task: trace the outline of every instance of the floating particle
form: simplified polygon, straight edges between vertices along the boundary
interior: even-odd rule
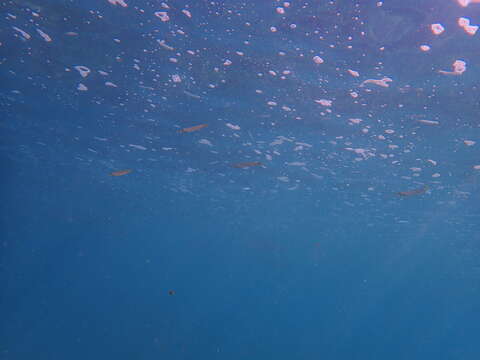
[[[480,3],[480,0],[457,0],[457,2],[460,6],[465,7],[466,7],[470,4],[476,3]]]
[[[431,24],[431,30],[434,35],[439,35],[443,33],[445,29],[440,23],[434,23],[436,24]]]
[[[171,296],[175,295],[175,291],[174,290],[170,290],[169,289],[168,294]]]
[[[405,191],[397,192],[397,195],[405,197],[416,195],[424,193],[429,189],[427,188],[429,187],[425,186],[424,187],[416,189],[410,190]]]
[[[86,91],[88,90],[87,86],[83,85],[85,84],[79,83],[77,87],[77,90],[82,91]]]
[[[224,66],[228,66],[232,65],[232,61],[228,59],[226,60],[225,60],[223,64]]]
[[[459,75],[463,74],[466,70],[466,62],[462,60],[456,60],[452,65],[452,71],[447,71],[441,70],[437,71],[441,74],[450,75]]]
[[[198,141],[201,145],[202,144],[210,146],[214,146],[213,145],[209,140],[205,139],[201,139]]]
[[[263,166],[263,163],[262,163],[258,161],[255,161],[251,162],[244,162],[236,163],[232,164],[233,167],[238,168],[246,168],[258,166]]]
[[[173,47],[166,44],[165,41],[166,40],[157,40],[158,44],[167,50],[172,51],[175,49]]]
[[[196,99],[201,99],[201,96],[194,94],[186,90],[184,90],[183,93],[188,96]]]
[[[208,126],[207,124],[201,124],[199,125],[198,125],[181,129],[181,130],[178,131],[181,133],[189,133],[197,131],[204,128]]]
[[[349,69],[347,70],[350,75],[354,77],[359,77],[359,75],[360,77],[359,72]]]
[[[170,20],[170,19],[167,12],[164,12],[158,11],[154,13],[155,16],[159,18],[162,22],[166,22]]]
[[[130,173],[134,170],[130,169],[124,169],[126,170],[122,170],[111,172],[110,174],[111,176],[115,176],[116,177],[125,175]]]
[[[188,18],[192,18],[192,16],[190,12],[191,11],[189,11],[185,9],[184,10],[183,8],[182,13],[188,17]]]
[[[227,123],[226,126],[233,130],[239,130],[241,129],[240,126],[229,123]]]
[[[459,26],[463,28],[466,33],[473,36],[477,31],[479,27],[470,24],[470,19],[464,17],[460,17],[457,22]]]
[[[359,118],[351,118],[347,120],[352,124],[356,124],[356,125],[361,123],[363,120]]]
[[[313,59],[314,63],[319,64],[325,63],[324,62],[324,60],[319,56],[314,56]]]
[[[472,167],[476,170],[480,170],[480,165],[475,165]]]
[[[423,44],[424,45],[420,45],[420,50],[424,52],[426,52],[430,50],[431,49],[429,45]]]
[[[41,30],[40,29],[36,29],[39,35],[47,42],[51,42],[52,40],[52,38],[47,34]]]
[[[389,85],[388,83],[393,81],[392,79],[388,77],[385,77],[381,79],[368,79],[362,82],[360,86],[362,87],[366,85],[364,84],[372,84],[383,87],[389,87]]]
[[[180,83],[182,81],[180,76],[178,74],[174,74],[170,77],[172,77],[172,81],[175,83]]]
[[[129,146],[136,149],[145,151],[146,149],[147,151],[147,148],[143,146],[134,144],[129,144]]]
[[[30,35],[26,32],[19,28],[14,26],[13,28],[12,26],[13,29],[21,34],[24,39],[29,40],[31,37],[31,35]]]
[[[439,122],[437,121],[431,120],[421,119],[416,121],[418,121],[418,122],[428,125],[439,125]]]
[[[126,2],[123,0],[108,0],[109,3],[113,5],[117,5],[117,4],[123,7],[127,7],[128,6]]]
[[[281,15],[285,14],[285,9],[282,7],[278,7],[277,6],[276,11],[278,14],[283,14]]]
[[[89,68],[85,66],[80,65],[78,66],[74,66],[74,70],[75,68],[83,78],[85,78],[90,74],[91,70]]]
[[[119,87],[115,84],[111,82],[107,81],[106,83],[105,81],[105,85],[111,87],[115,87],[115,88]]]
[[[473,146],[475,143],[475,141],[469,140],[464,140],[463,143],[467,146]]]
[[[320,100],[314,100],[315,102],[316,103],[326,107],[331,107],[332,105],[332,100],[322,99],[318,99]]]

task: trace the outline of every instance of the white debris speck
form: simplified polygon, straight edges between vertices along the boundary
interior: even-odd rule
[[[77,90],[82,91],[86,91],[88,90],[87,86],[83,85],[85,84],[79,83],[77,87]]]
[[[171,51],[175,50],[173,49],[175,48],[171,46],[166,44],[165,40],[157,40],[157,41],[161,47],[162,46],[165,49]]]
[[[117,4],[123,7],[127,7],[128,6],[126,2],[123,0],[108,0],[109,3],[113,5],[117,5]]]
[[[422,120],[418,120],[418,122],[428,125],[439,125],[439,122],[437,121],[432,120],[420,119]]]
[[[458,22],[458,25],[463,28],[466,33],[473,36],[477,31],[479,27],[474,25],[471,25],[470,23],[470,19],[464,17],[460,17],[457,22]]]
[[[224,124],[228,127],[233,130],[239,130],[241,129],[240,126],[229,123],[226,123],[228,124]]]
[[[314,56],[313,59],[314,63],[319,64],[325,63],[324,62],[324,60],[319,56]]]
[[[440,23],[434,23],[436,24],[431,24],[431,30],[434,35],[439,35],[443,33],[445,29]]]
[[[36,29],[39,35],[47,42],[51,42],[52,40],[52,38],[47,34],[41,30],[40,29]]]
[[[470,140],[464,140],[463,143],[467,146],[472,146],[477,142]]]
[[[447,71],[441,70],[437,71],[441,74],[450,75],[459,75],[463,74],[466,70],[466,62],[462,60],[456,60],[452,65],[452,71]]]
[[[158,11],[154,13],[155,16],[159,18],[162,22],[166,22],[170,20],[170,19],[167,12]]]
[[[385,77],[381,79],[368,79],[362,82],[360,86],[362,87],[366,85],[364,84],[373,84],[382,87],[389,87],[389,85],[388,83],[393,81],[392,79],[388,77]]]
[[[347,120],[352,124],[356,124],[356,125],[360,124],[363,120],[359,118],[351,118]]]
[[[83,78],[85,78],[90,74],[91,70],[87,67],[86,66],[78,65],[79,66],[74,66],[74,67],[79,73]]]
[[[147,150],[147,148],[143,146],[134,144],[129,144],[130,147],[140,150]]]
[[[12,26],[13,29],[21,34],[24,39],[29,40],[31,37],[28,33],[19,28],[14,26],[13,28]]]
[[[320,100],[314,100],[316,103],[326,107],[330,107],[332,104],[332,100],[322,99],[318,99]]]
[[[349,69],[347,70],[350,75],[354,77],[359,77],[359,75],[360,77],[359,72]]]
[[[210,146],[214,146],[213,145],[209,140],[205,139],[201,139],[198,141],[201,145],[202,144]]]

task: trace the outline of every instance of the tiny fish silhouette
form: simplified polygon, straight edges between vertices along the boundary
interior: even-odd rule
[[[115,171],[109,174],[112,176],[122,176],[130,173],[133,171],[130,169],[126,169],[124,170]]]
[[[178,131],[181,133],[188,133],[192,132],[197,131],[208,126],[207,124],[201,124],[199,125],[198,125],[181,129],[181,130]]]
[[[258,161],[253,161],[255,162],[246,162],[236,163],[232,165],[233,167],[238,168],[246,168],[256,166],[261,166],[264,164]]]
[[[421,188],[404,191],[399,192],[395,193],[400,196],[406,197],[409,196],[416,195],[424,193],[429,189],[427,188],[429,187],[425,186]]]

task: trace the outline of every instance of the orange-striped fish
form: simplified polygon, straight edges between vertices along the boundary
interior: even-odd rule
[[[202,124],[198,125],[181,129],[181,130],[178,131],[181,133],[188,133],[197,131],[208,126],[207,124]]]
[[[130,173],[134,170],[130,169],[124,169],[126,170],[122,170],[111,172],[110,175],[113,176],[122,176]]]
[[[232,165],[233,167],[238,168],[246,168],[256,166],[261,166],[264,164],[258,161],[254,161],[252,162],[246,162],[236,163]]]

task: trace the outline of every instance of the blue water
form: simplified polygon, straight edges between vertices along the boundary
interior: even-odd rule
[[[459,17],[469,18],[472,26],[480,22],[480,4],[461,5],[454,0],[326,1],[171,1],[126,1],[127,7],[106,1],[0,0],[0,108],[2,180],[0,210],[0,360],[113,359],[396,359],[474,360],[480,355],[480,187],[479,56],[479,34],[469,35],[458,24]],[[464,62],[465,70],[447,75],[456,60]],[[434,36],[429,25],[441,23],[446,31]],[[153,13],[163,11],[170,19],[164,22]],[[386,86],[372,81],[387,78]]]

